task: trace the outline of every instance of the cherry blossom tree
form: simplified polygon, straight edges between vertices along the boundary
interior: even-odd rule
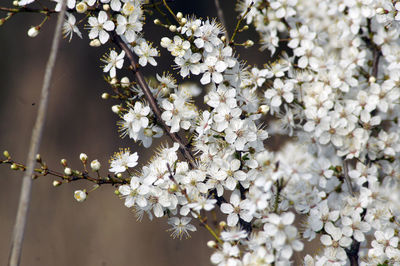
[[[135,210],[140,220],[145,215],[152,219],[167,216],[172,237],[181,239],[202,228],[210,233],[209,248],[214,250],[209,262],[219,265],[400,265],[400,120],[400,2],[389,0],[241,0],[234,4],[238,15],[234,32],[227,30],[223,11],[216,0],[219,18],[203,18],[174,11],[170,1],[116,0],[61,0],[49,1],[17,0],[0,8],[6,15],[0,22],[2,26],[17,13],[35,13],[48,17],[62,14],[64,38],[76,41],[88,35],[91,47],[106,46],[110,49],[99,61],[111,90],[101,95],[104,100],[112,98],[120,102],[110,108],[115,113],[121,135],[132,140],[132,149],[122,149],[111,157],[109,165],[81,154],[82,169],[71,169],[63,158],[61,171],[48,167],[40,155],[36,155],[37,168],[33,169],[35,178],[47,175],[55,176],[54,186],[84,179],[88,187],[75,191],[74,198],[80,202],[87,200],[96,188],[107,185],[115,187],[115,191],[127,208]],[[270,60],[260,67],[240,59],[237,46],[248,48],[260,43],[260,53],[270,54]],[[159,27],[161,33],[156,43],[148,42],[145,25],[151,14],[156,17],[153,22]],[[25,171],[30,167],[20,163],[6,151],[0,163],[10,165],[13,170]],[[149,162],[139,165],[135,145],[142,145],[154,154]],[[236,37],[251,26],[260,38],[239,43]],[[168,73],[157,68],[158,58],[170,54],[173,59]],[[39,36],[45,21],[28,29],[27,34],[31,37]],[[165,136],[172,144],[154,148],[153,139]],[[267,139],[280,139],[282,143],[277,151],[267,145]],[[319,247],[309,254],[302,250],[312,242]],[[154,75],[146,78],[141,71],[146,67],[153,68]],[[302,261],[294,261],[296,252]]]

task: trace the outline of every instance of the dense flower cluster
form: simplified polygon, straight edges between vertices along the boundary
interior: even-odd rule
[[[119,123],[121,133],[148,148],[154,139],[166,135],[173,136],[174,145],[161,147],[151,161],[132,173],[127,169],[137,166],[138,155],[122,150],[112,158],[109,170],[119,178],[124,173],[130,182],[117,187],[128,208],[134,208],[140,220],[146,213],[150,218],[168,216],[173,236],[181,238],[197,228],[189,222],[194,218],[205,224],[203,217],[210,210],[217,210],[226,217],[219,229],[208,228],[216,239],[208,244],[215,249],[210,261],[217,265],[290,265],[294,260],[293,253],[301,251],[310,240],[318,241],[319,248],[312,254],[306,255],[301,263],[308,265],[354,265],[354,260],[361,265],[400,265],[399,239],[400,235],[400,42],[400,2],[387,0],[240,0],[236,8],[246,23],[253,25],[260,36],[261,48],[279,59],[257,67],[240,60],[236,53],[234,40],[227,40],[223,26],[215,19],[203,19],[174,13],[175,24],[165,25],[156,19],[156,24],[166,27],[172,35],[160,38],[161,53],[171,53],[176,74],[185,80],[198,75],[199,84],[177,83],[170,73],[157,74],[147,85],[151,96],[146,95],[146,89],[140,81],[131,82],[119,72],[125,64],[132,68],[131,56],[137,55],[139,66],[156,65],[160,51],[143,36],[144,2],[137,0],[69,0],[64,32],[70,40],[74,34],[83,37],[76,24],[75,14],[84,13],[88,15],[88,34],[92,47],[114,42],[119,44],[101,59],[113,89],[128,92],[116,94],[123,102],[112,109],[122,118]],[[268,148],[265,140],[271,136],[284,142],[276,152]],[[81,202],[87,197],[87,191],[77,191],[74,197]],[[190,144],[178,143],[184,135]],[[18,4],[25,5],[35,2],[22,0]],[[204,105],[195,106],[195,102],[203,99]],[[121,38],[125,48],[115,38]]]

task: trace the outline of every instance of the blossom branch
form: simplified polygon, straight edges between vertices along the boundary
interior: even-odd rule
[[[113,185],[118,185],[129,184],[130,179],[114,178],[110,175],[106,177],[102,177],[98,174],[97,178],[89,175],[87,171],[80,172],[76,170],[71,170],[72,174],[68,175],[48,168],[47,164],[41,164],[41,168],[34,168],[33,173],[34,171],[33,180],[41,176],[45,176],[49,175],[60,178],[62,181],[71,182],[81,180],[85,180],[93,183],[97,185],[109,184]],[[15,161],[9,158],[9,159],[0,162],[0,164],[7,164],[11,165],[11,169],[15,170],[19,170],[25,172],[27,171],[27,166],[21,163]]]
[[[191,151],[178,134],[174,133],[171,133],[171,130],[169,126],[165,124],[161,117],[161,110],[156,101],[143,75],[139,70],[133,53],[125,42],[119,36],[114,33],[113,36],[113,41],[125,52],[130,63],[131,67],[136,79],[144,94],[146,99],[149,103],[150,107],[154,114],[158,123],[162,126],[164,130],[171,139],[179,144],[179,148],[181,153],[187,160],[190,165],[194,168],[196,167],[194,156],[192,155]]]

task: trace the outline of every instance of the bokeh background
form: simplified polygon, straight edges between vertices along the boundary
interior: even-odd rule
[[[32,197],[22,256],[21,265],[155,265],[208,265],[211,252],[206,245],[210,237],[205,229],[199,227],[190,240],[175,240],[169,237],[166,219],[149,220],[145,217],[142,222],[137,222],[134,213],[125,207],[120,199],[113,194],[114,188],[105,186],[90,194],[85,203],[78,203],[72,198],[75,189],[91,188],[84,182],[77,182],[55,188],[51,185],[54,178],[47,176],[34,181],[32,192]],[[80,168],[79,154],[84,151],[91,159],[100,159],[105,173],[111,155],[120,148],[130,147],[131,151],[138,151],[142,165],[152,153],[141,149],[128,139],[120,140],[115,121],[119,118],[109,108],[117,102],[101,100],[100,95],[108,90],[107,84],[103,79],[100,58],[107,48],[90,48],[87,32],[81,28],[84,40],[74,37],[71,43],[66,40],[62,42],[52,82],[47,119],[40,149],[41,155],[51,168],[61,170],[60,159],[65,157],[73,168]],[[36,14],[17,14],[0,28],[0,151],[7,149],[15,160],[25,162],[30,140],[31,130],[35,120],[45,66],[47,61],[56,17],[52,18],[44,27],[36,38],[29,38],[26,33],[30,26],[40,24],[42,17]],[[18,203],[22,173],[11,171],[7,165],[0,165],[0,265],[7,265],[10,240]],[[214,0],[195,1],[176,0],[171,3],[173,10],[202,17],[217,17]],[[220,0],[230,34],[232,34],[237,19],[233,0]],[[152,25],[153,18],[147,20],[145,31],[146,37],[158,44],[161,36],[171,36],[168,31]],[[266,63],[267,55],[260,56],[256,48],[247,50],[241,57],[252,64]],[[170,69],[171,61],[160,61],[159,67],[147,67],[144,75],[149,76]],[[245,41],[249,35],[257,39],[252,30],[240,36],[239,40]],[[0,6],[7,4],[11,1],[1,1]],[[168,54],[163,48],[162,54]],[[6,15],[2,12],[0,18]]]

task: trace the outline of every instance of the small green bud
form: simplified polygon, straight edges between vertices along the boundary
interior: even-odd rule
[[[4,152],[3,150],[3,154],[6,158],[10,158],[10,155],[8,151],[6,149]]]
[[[11,166],[11,169],[13,170],[17,170],[20,168],[16,165],[18,164],[13,163]]]

